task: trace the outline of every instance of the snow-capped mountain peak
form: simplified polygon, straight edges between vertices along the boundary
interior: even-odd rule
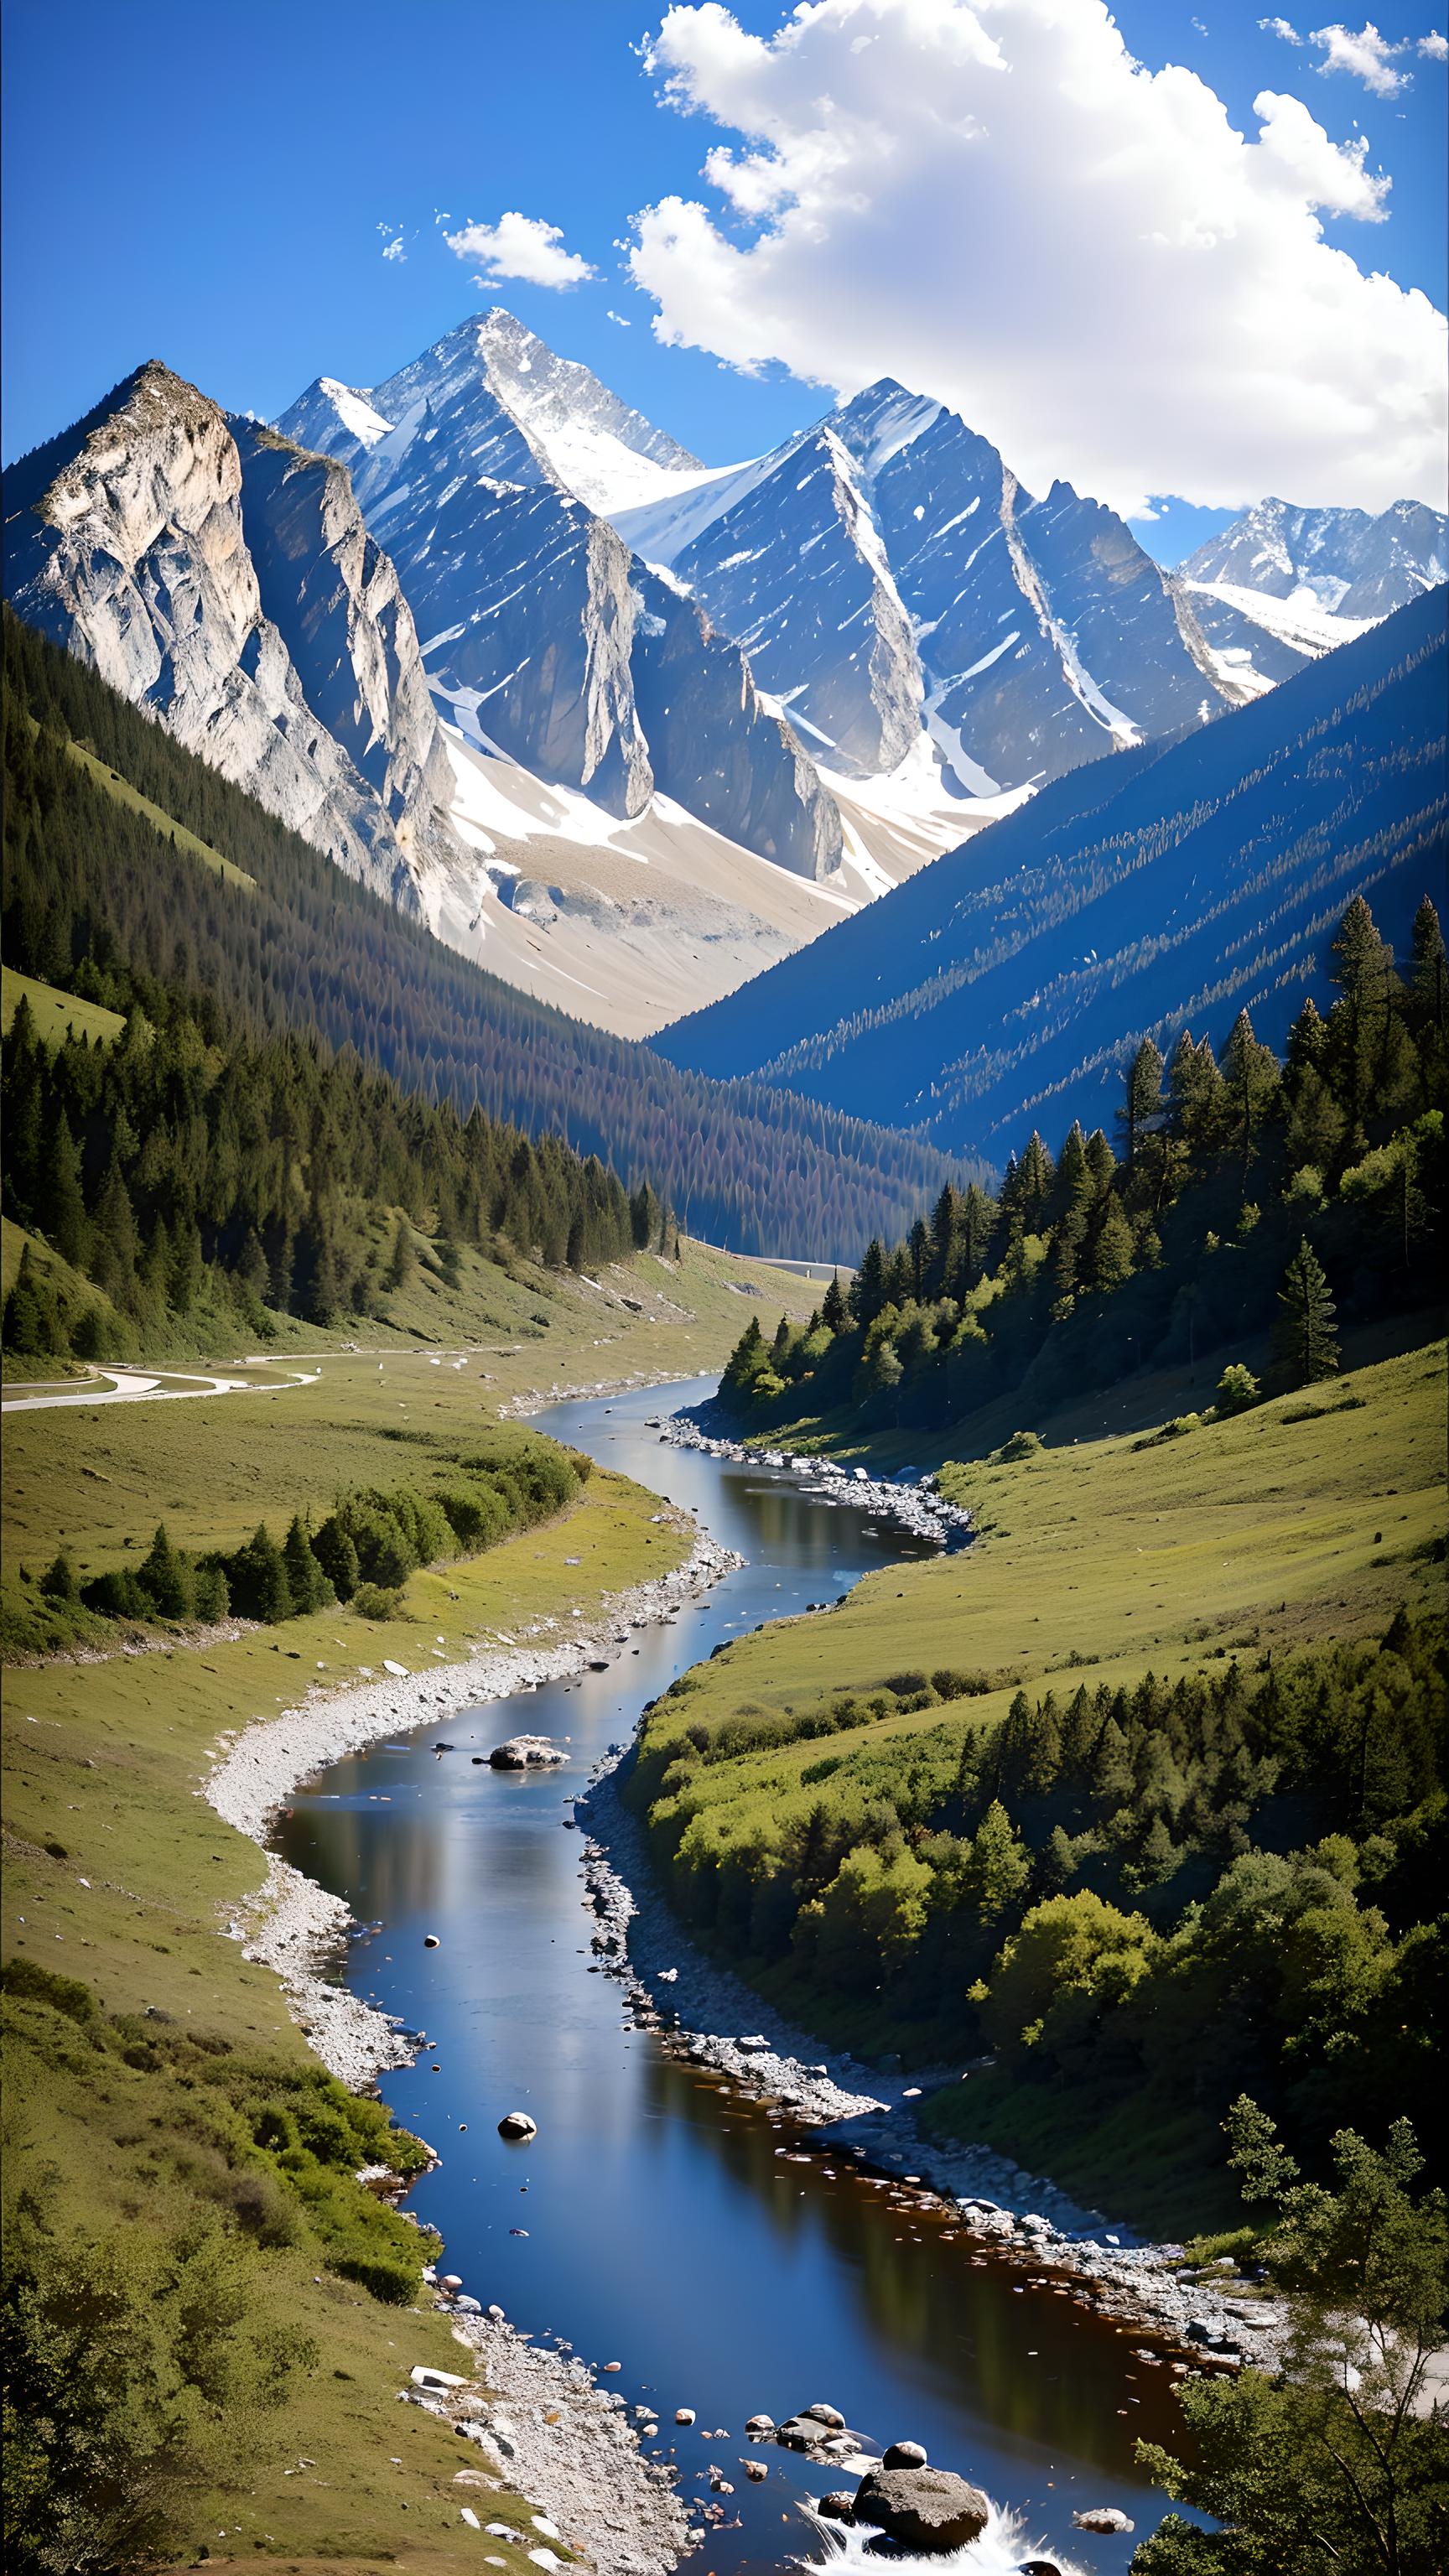
[[[1357,620],[1380,618],[1446,578],[1446,516],[1416,501],[1400,500],[1375,517],[1357,508],[1301,507],[1270,495],[1193,553],[1179,566],[1179,577],[1193,585],[1225,585],[1285,601],[1305,590],[1331,616]]]

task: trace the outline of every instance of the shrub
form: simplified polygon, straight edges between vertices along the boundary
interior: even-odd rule
[[[1224,1419],[1248,1409],[1260,1400],[1259,1381],[1245,1365],[1231,1362],[1223,1371],[1215,1391],[1217,1414]]]
[[[386,1621],[397,1615],[401,1606],[401,1590],[367,1582],[359,1584],[352,1597],[352,1607],[359,1615],[371,1620]]]
[[[1030,1459],[1042,1451],[1044,1444],[1039,1434],[1030,1430],[1017,1430],[993,1455],[993,1463],[1014,1463]]]

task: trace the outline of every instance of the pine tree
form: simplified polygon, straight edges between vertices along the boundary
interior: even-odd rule
[[[1442,1036],[1449,1018],[1449,970],[1438,912],[1427,894],[1417,908],[1412,929],[1412,997],[1424,1025]]]
[[[90,1234],[82,1189],[80,1157],[65,1112],[60,1109],[41,1157],[34,1211],[35,1222],[56,1251],[74,1267],[84,1268]]]
[[[1331,946],[1333,978],[1341,991],[1328,1020],[1329,1057],[1339,1101],[1347,1120],[1352,1150],[1361,1151],[1366,1140],[1366,1128],[1395,985],[1392,957],[1380,935],[1366,900],[1357,895],[1345,910]]]
[[[1054,1211],[1061,1216],[1084,1207],[1093,1195],[1093,1180],[1087,1156],[1086,1141],[1080,1122],[1076,1120],[1064,1141],[1058,1161],[1053,1195]]]
[[[1135,1264],[1135,1251],[1132,1230],[1115,1192],[1106,1199],[1090,1252],[1090,1275],[1092,1288],[1105,1293],[1120,1287],[1131,1277]]]
[[[411,1231],[406,1218],[400,1216],[397,1221],[389,1260],[383,1276],[383,1286],[390,1293],[397,1293],[406,1285],[416,1269],[416,1257]]]
[[[1103,1130],[1099,1128],[1094,1130],[1087,1141],[1086,1154],[1092,1181],[1094,1198],[1099,1198],[1114,1185],[1118,1167],[1110,1144]]]
[[[292,1613],[292,1603],[284,1560],[265,1523],[261,1523],[245,1545],[230,1562],[230,1582],[233,1601],[240,1614],[274,1624],[286,1620]]]
[[[1339,1366],[1338,1340],[1334,1323],[1335,1307],[1322,1266],[1305,1236],[1287,1268],[1279,1298],[1281,1311],[1273,1336],[1281,1383],[1290,1388],[1313,1384],[1336,1372]]]
[[[132,1202],[119,1163],[113,1155],[96,1204],[90,1262],[91,1275],[115,1302],[125,1305],[132,1301],[136,1284],[139,1243]]]
[[[769,1365],[770,1353],[763,1336],[758,1316],[752,1315],[722,1374],[721,1389],[743,1394],[750,1390],[755,1380]]]
[[[1224,1138],[1228,1115],[1224,1081],[1208,1037],[1195,1044],[1185,1030],[1172,1057],[1168,1078],[1172,1120],[1176,1132],[1194,1158],[1205,1161],[1218,1151]]]
[[[844,1329],[849,1319],[845,1297],[841,1290],[838,1271],[834,1271],[820,1309],[822,1322],[833,1334],[837,1334]]]
[[[189,1617],[193,1607],[193,1583],[189,1567],[171,1542],[164,1524],[158,1524],[149,1553],[137,1569],[136,1578],[160,1617],[177,1621]]]
[[[40,1591],[46,1598],[69,1605],[79,1605],[80,1591],[74,1569],[63,1550],[40,1577]]]
[[[321,1606],[327,1591],[327,1579],[314,1551],[309,1530],[299,1515],[294,1515],[283,1543],[282,1558],[293,1613],[303,1616]]]
[[[361,1578],[357,1550],[351,1534],[334,1513],[322,1525],[311,1544],[314,1558],[340,1601],[351,1600]]]
[[[953,1276],[947,1283],[952,1294],[958,1295],[978,1284],[984,1275],[998,1218],[997,1208],[986,1192],[975,1182],[969,1184],[962,1200],[958,1236],[963,1274],[959,1284]]]
[[[1151,1039],[1144,1039],[1138,1047],[1126,1072],[1123,1107],[1117,1114],[1117,1123],[1124,1142],[1129,1170],[1135,1165],[1142,1140],[1162,1114],[1162,1083],[1164,1067],[1162,1055]]]
[[[1234,1023],[1224,1055],[1223,1076],[1231,1109],[1233,1135],[1245,1182],[1258,1148],[1261,1133],[1277,1101],[1279,1085],[1278,1064],[1270,1049],[1257,1041],[1247,1009],[1243,1009]]]
[[[46,1332],[43,1309],[30,1256],[30,1247],[27,1242],[22,1248],[21,1259],[14,1283],[5,1302],[3,1321],[3,1341],[6,1349],[22,1355],[42,1355],[52,1347]]]
[[[873,1236],[868,1244],[860,1266],[853,1278],[848,1296],[850,1311],[857,1324],[864,1328],[874,1321],[886,1302],[886,1253],[880,1238]]]

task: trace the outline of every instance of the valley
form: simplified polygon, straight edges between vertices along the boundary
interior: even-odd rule
[[[1448,653],[1437,32],[1113,15],[1090,0],[827,0],[746,12],[681,0],[641,30],[612,10],[222,13],[7,10],[0,1259],[4,2560],[14,2576],[867,2576],[1440,2576],[1449,2526],[1449,2180],[1442,2135],[1449,1781],[1444,1265],[1449,1244]]]

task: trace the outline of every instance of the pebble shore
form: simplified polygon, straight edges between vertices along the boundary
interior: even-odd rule
[[[695,1532],[689,1559],[671,1573],[605,1599],[587,1634],[558,1638],[539,1630],[505,1647],[476,1650],[468,1662],[390,1674],[332,1691],[314,1684],[302,1702],[243,1729],[209,1775],[203,1793],[220,1817],[264,1847],[268,1825],[300,1784],[343,1756],[402,1731],[442,1722],[458,1711],[578,1672],[618,1654],[621,1630],[667,1618],[741,1562],[704,1533]],[[337,1983],[337,1970],[353,1920],[346,1904],[270,1853],[265,1883],[247,1906],[234,1909],[226,1928],[250,1957],[274,1969],[282,1983],[289,2009],[330,2071],[355,2090],[370,2084],[383,2069],[409,2063],[416,2050],[396,2019],[377,2012]]]
[[[643,2455],[623,2397],[599,2388],[589,2367],[562,2347],[548,2350],[517,2331],[498,2310],[453,2318],[453,2333],[481,2364],[481,2377],[453,2388],[427,2384],[440,2376],[432,2372],[403,2392],[408,2401],[441,2418],[499,2467],[499,2478],[474,2471],[479,2484],[521,2493],[540,2509],[523,2537],[532,2563],[547,2568],[570,2564],[547,2545],[550,2539],[580,2553],[595,2576],[668,2576],[690,2545],[689,2518],[666,2465]],[[489,2520],[485,2497],[478,2493],[473,2502],[484,2531]]]
[[[480,2359],[486,2380],[449,2389],[411,2383],[399,2395],[449,2418],[505,2475],[477,2467],[461,2479],[477,2489],[469,2509],[486,2535],[488,2490],[506,2486],[539,2505],[529,2557],[543,2568],[570,2564],[547,2546],[548,2528],[598,2576],[667,2576],[690,2545],[688,2520],[667,2468],[646,2456],[620,2400],[597,2386],[590,2368],[575,2356],[540,2349],[510,2327],[501,2311],[467,2313],[448,2299],[456,2334]],[[628,1630],[669,1617],[743,1561],[696,1528],[690,1555],[675,1571],[604,1599],[587,1635],[477,1651],[467,1663],[387,1676],[330,1692],[314,1685],[301,1703],[241,1730],[208,1777],[203,1792],[218,1815],[263,1847],[269,1825],[297,1787],[326,1765],[371,1743],[615,1657]],[[354,2091],[368,2088],[383,2069],[410,2063],[418,2043],[399,2023],[350,1994],[337,1977],[352,1919],[348,1906],[269,1852],[265,1881],[248,1905],[233,1910],[225,1930],[279,1977],[288,2010],[328,2069]]]
[[[753,1447],[731,1438],[706,1433],[697,1415],[681,1413],[662,1421],[659,1437],[670,1445],[694,1450],[727,1462],[789,1475],[828,1505],[848,1505],[894,1521],[916,1537],[944,1547],[958,1547],[966,1543],[971,1531],[971,1513],[941,1496],[930,1476],[911,1482],[872,1477],[865,1468],[844,1466],[839,1461]]]

